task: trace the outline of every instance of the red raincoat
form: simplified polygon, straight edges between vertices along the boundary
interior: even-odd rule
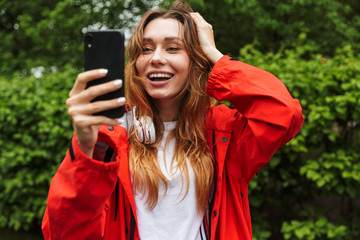
[[[223,105],[215,106],[208,112],[206,125],[208,138],[208,144],[213,151],[216,171],[212,195],[204,222],[207,230],[206,239],[234,240],[239,239],[248,240],[252,239],[251,223],[248,198],[248,184],[253,177],[270,159],[274,152],[291,139],[300,131],[304,119],[301,113],[302,109],[298,101],[292,98],[284,84],[270,73],[241,62],[225,55],[215,65],[210,75],[206,92],[220,101],[229,100],[235,108],[231,109]],[[43,220],[42,228],[45,239],[139,239],[133,192],[129,173],[128,156],[129,145],[126,130],[118,126],[101,126],[98,140],[107,144],[111,155],[113,150],[117,160],[109,163],[88,158],[80,149],[76,141],[76,135],[72,138],[68,152],[53,179],[50,187],[46,209]]]

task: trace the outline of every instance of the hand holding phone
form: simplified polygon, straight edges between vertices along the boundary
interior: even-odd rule
[[[92,159],[93,150],[98,138],[99,129],[101,125],[119,125],[119,119],[111,118],[101,115],[95,115],[93,113],[105,111],[109,109],[113,109],[115,105],[119,107],[124,106],[125,101],[118,101],[125,98],[107,100],[94,102],[90,102],[96,97],[114,91],[114,89],[121,89],[122,85],[122,81],[121,80],[104,83],[100,85],[85,89],[88,82],[105,77],[107,72],[102,69],[96,69],[79,73],[72,89],[69,94],[69,98],[65,101],[68,109],[68,113],[71,118],[74,129],[76,133],[76,140],[81,150]]]
[[[118,30],[107,30],[103,31],[91,31],[86,33],[84,37],[84,58],[85,56],[84,67],[85,71],[102,68],[109,70],[106,76],[102,78],[90,81],[87,85],[87,88],[96,85],[105,83],[116,79],[120,79],[124,81],[124,34]],[[114,99],[124,96],[124,87],[123,87],[112,92],[100,96],[93,99],[92,102]],[[112,118],[120,118],[124,113],[124,107],[120,107],[96,113],[93,115],[103,115]]]

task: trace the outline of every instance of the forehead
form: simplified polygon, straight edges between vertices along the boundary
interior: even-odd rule
[[[144,30],[144,38],[148,38],[155,39],[153,38],[173,37],[182,38],[183,34],[183,28],[182,24],[178,21],[174,19],[170,18],[157,18],[148,23]]]

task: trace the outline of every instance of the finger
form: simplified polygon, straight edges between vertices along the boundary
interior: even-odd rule
[[[79,115],[89,115],[111,109],[117,108],[123,106],[124,106],[126,101],[124,97],[119,97],[121,98],[116,99],[100,101],[84,104],[79,104],[69,107],[68,113],[71,117]]]
[[[197,25],[211,25],[197,12],[193,12],[195,13],[190,13],[191,17],[192,17],[196,24]]]
[[[201,20],[199,18],[199,14],[195,12],[194,13],[190,13],[190,15],[192,18],[196,26],[198,26],[199,23],[200,25]]]
[[[211,24],[207,23],[203,17],[198,13],[190,13],[192,18],[195,23],[197,31],[200,44],[202,49],[212,64],[214,64],[223,56],[221,52],[216,48],[213,29]]]
[[[212,25],[211,25],[205,21],[203,17],[198,13],[194,13],[191,15],[194,20],[195,24],[196,24],[196,28],[198,32],[200,42],[202,46],[202,47],[206,47],[207,45],[214,46],[213,32]]]
[[[71,96],[71,97],[67,100],[71,102],[71,105],[81,104],[85,104],[89,102],[99,96],[112,92],[121,88],[123,83],[122,80],[113,80],[115,81],[108,82],[103,84],[95,85],[85,90],[83,90],[76,95]]]
[[[123,81],[119,79],[117,79],[106,83],[92,86],[85,90],[80,93],[81,97],[84,101],[90,101],[99,96],[115,91],[121,88],[123,84]]]
[[[204,38],[212,38],[213,34],[213,30],[212,25],[205,21],[205,19],[198,13],[192,13],[192,18],[194,21],[196,26],[197,32],[198,30],[199,35],[201,35],[205,34],[206,37]]]
[[[93,69],[95,70],[91,70],[78,74],[77,78],[73,87],[69,95],[70,97],[79,93],[85,89],[88,82],[96,79],[101,78],[107,75],[108,71],[107,69]]]
[[[102,125],[117,125],[118,123],[119,122],[115,119],[114,119],[99,115],[98,116],[78,115],[72,119],[73,124],[76,129],[83,129],[91,126]]]

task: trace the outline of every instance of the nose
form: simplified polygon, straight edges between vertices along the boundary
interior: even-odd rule
[[[150,63],[154,65],[162,65],[166,64],[166,58],[164,57],[162,51],[161,53],[161,49],[156,49],[153,54],[150,60]]]

